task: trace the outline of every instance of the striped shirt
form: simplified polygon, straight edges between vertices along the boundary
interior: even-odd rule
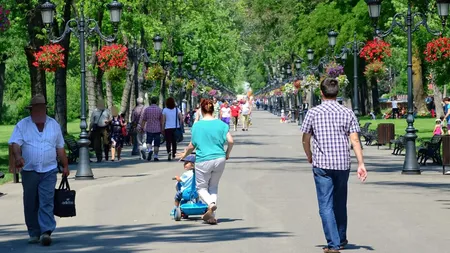
[[[15,127],[8,143],[9,145],[15,143],[21,146],[22,156],[25,162],[24,171],[35,171],[39,173],[44,173],[53,170],[57,168],[56,149],[60,148],[64,148],[64,139],[59,125],[54,119],[47,116],[43,131],[40,133],[36,125],[29,116],[21,120]]]
[[[145,128],[144,130],[149,133],[161,133],[161,131],[162,109],[157,106],[158,105],[153,104],[153,105],[148,106],[144,111],[141,117],[141,122],[143,121],[147,122],[145,124]]]
[[[324,169],[339,170],[350,170],[350,158],[349,133],[360,132],[359,124],[355,115],[350,109],[344,107],[334,100],[326,100],[320,105],[309,110],[301,127],[301,131],[312,135],[313,143],[313,167]]]

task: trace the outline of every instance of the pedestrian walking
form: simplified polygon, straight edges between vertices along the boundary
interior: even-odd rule
[[[397,97],[393,96],[395,97],[392,97],[391,101],[392,111],[392,118],[397,119],[395,118],[400,118],[399,115],[399,110],[398,106]]]
[[[113,117],[110,123],[110,135],[111,157],[111,161],[114,162],[117,153],[117,157],[118,161],[121,161],[121,153],[124,143],[124,136],[122,128],[126,126],[125,121],[121,116],[120,118],[117,107],[113,106],[111,110],[112,112]]]
[[[229,157],[234,143],[233,139],[229,131],[229,127],[213,116],[214,112],[214,102],[209,99],[202,101],[201,108],[203,115],[203,119],[195,124],[192,129],[192,134],[191,141],[184,152],[177,154],[177,158],[184,159],[195,149],[196,151],[196,161],[195,165],[196,185],[197,190],[200,197],[208,206],[208,211],[203,215],[202,219],[209,224],[217,224],[217,220],[214,213],[217,208],[218,184],[225,168],[225,164]],[[226,152],[224,146],[226,141],[228,143]]]
[[[96,154],[97,161],[99,164],[102,160],[102,146],[105,156],[105,160],[108,161],[109,145],[110,139],[109,141],[108,125],[111,119],[111,114],[109,110],[105,108],[105,104],[103,99],[98,99],[97,106],[90,118],[89,134]]]
[[[241,107],[242,117],[243,126],[242,131],[248,131],[249,126],[250,122],[250,117],[252,110],[251,106],[247,98],[246,100],[245,98],[244,102]]]
[[[240,114],[241,110],[240,106],[239,106],[237,101],[235,100],[230,108],[231,110],[231,115],[233,120],[234,130],[234,131],[238,131],[237,130],[239,119]]]
[[[141,118],[145,109],[144,103],[144,99],[140,97],[137,100],[137,104],[135,108],[132,110],[131,119],[131,134],[133,142],[132,156],[133,155],[140,155],[140,159],[145,160],[145,147],[144,149],[143,145],[145,142],[146,132],[142,130],[142,127],[140,123]]]
[[[46,115],[46,103],[44,95],[35,95],[31,100],[29,107],[31,116],[25,118],[18,122],[14,129],[11,137],[8,143],[12,151],[9,158],[15,161],[15,169],[21,170],[22,183],[23,189],[23,200],[25,220],[29,236],[29,243],[40,243],[45,246],[50,245],[52,241],[51,236],[56,227],[56,223],[53,210],[54,204],[54,192],[57,179],[58,167],[57,156],[63,167],[63,176],[69,176],[68,162],[64,147],[64,139],[62,134],[60,125],[52,118]]]
[[[325,253],[337,253],[347,245],[347,195],[348,181],[350,170],[350,156],[349,137],[358,162],[357,174],[359,179],[364,182],[367,177],[367,173],[364,163],[358,133],[360,131],[357,119],[354,113],[350,110],[339,104],[336,100],[339,90],[339,85],[337,79],[327,78],[322,81],[320,86],[322,97],[322,104],[309,110],[303,123],[301,129],[303,133],[303,147],[309,163],[312,163],[320,215],[327,243],[327,247],[323,248]],[[313,151],[312,153],[310,145],[311,137],[313,140]]]
[[[164,126],[163,123],[162,110],[157,104],[159,99],[156,97],[152,97],[150,100],[151,105],[144,110],[141,121],[141,125],[145,132],[147,137],[146,141],[148,154],[147,159],[150,162],[154,154],[154,161],[159,161],[159,149],[161,141],[161,133]]]
[[[166,100],[166,108],[164,108],[162,112],[164,131],[163,133],[165,137],[168,156],[168,160],[170,161],[175,157],[177,149],[177,141],[175,135],[175,130],[182,127],[183,122],[181,113],[179,109],[175,105],[175,100],[171,97]]]
[[[223,107],[221,108],[220,113],[220,117],[223,122],[227,125],[229,126],[231,117],[231,110],[228,105],[228,102],[225,102]]]
[[[447,123],[447,134],[449,134],[450,136],[450,98],[448,97],[447,97],[443,99],[444,105],[444,111],[445,115],[444,117]]]
[[[219,119],[220,113],[221,104],[214,96],[213,100],[214,106],[214,112],[213,116],[218,119]]]

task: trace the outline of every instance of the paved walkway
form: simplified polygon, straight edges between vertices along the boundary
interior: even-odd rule
[[[77,217],[57,219],[58,227],[54,234],[54,244],[47,248],[37,245],[28,245],[21,200],[22,190],[19,184],[0,185],[0,191],[9,194],[0,199],[0,252],[47,252],[99,252],[120,253],[143,252],[204,252],[225,253],[236,252],[319,253],[325,242],[321,226],[310,165],[306,162],[301,145],[301,134],[295,124],[280,124],[278,118],[267,112],[255,112],[253,118],[254,125],[249,132],[235,132],[236,145],[221,181],[218,206],[219,226],[208,226],[197,220],[176,222],[170,219],[169,212],[173,206],[174,184],[171,178],[183,172],[181,163],[174,162],[146,163],[128,157],[120,163],[105,163],[94,169],[96,179],[91,181],[73,181],[74,171],[70,181],[72,188],[77,190]],[[369,174],[368,182],[361,184],[353,171],[350,179],[349,212],[349,232],[350,248],[348,252],[421,253],[449,252],[448,245],[450,222],[450,178],[439,174],[439,168],[428,167],[422,176],[404,176],[400,174],[403,158],[392,156],[386,148],[367,147],[364,151]]]

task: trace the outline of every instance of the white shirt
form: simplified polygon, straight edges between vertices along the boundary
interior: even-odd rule
[[[192,187],[194,172],[193,170],[188,170],[182,174],[180,178],[181,180],[181,186],[180,190],[182,193],[185,189],[190,188]]]
[[[244,115],[248,115],[250,111],[250,106],[248,102],[246,102],[246,103],[242,105],[242,114]]]
[[[39,173],[44,173],[53,170],[57,168],[56,151],[57,148],[64,148],[64,139],[59,125],[54,119],[47,116],[43,131],[40,133],[36,125],[29,116],[21,120],[15,127],[8,143],[9,145],[15,143],[21,146],[22,156],[25,162],[24,171],[35,171]]]
[[[176,108],[172,109],[164,108],[162,112],[163,116],[164,114],[166,119],[165,122],[165,129],[173,129],[178,127],[179,129],[181,126],[179,122],[178,115],[178,114],[180,111],[180,110]]]
[[[224,107],[221,109],[222,117],[223,118],[230,118],[231,116],[231,110],[228,106],[228,108]]]
[[[397,109],[398,107],[397,101],[394,100],[390,103],[392,103],[392,107],[393,109]]]

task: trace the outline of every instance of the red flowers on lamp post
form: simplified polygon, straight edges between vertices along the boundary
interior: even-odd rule
[[[40,68],[47,72],[55,72],[57,68],[65,68],[64,60],[65,58],[63,53],[65,49],[61,45],[57,44],[51,44],[45,45],[40,47],[41,50],[35,53],[34,52],[35,62],[33,62],[33,66]]]
[[[128,49],[123,45],[119,44],[114,44],[106,46],[105,46],[100,50],[96,53],[98,60],[99,67],[104,71],[107,71],[113,69],[111,68],[125,69],[127,64],[127,53]]]
[[[374,39],[376,40],[368,41],[366,44],[363,48],[360,54],[360,57],[365,59],[367,61],[371,62],[378,61],[382,62],[384,58],[392,56],[391,55],[391,53],[390,44],[384,41],[379,39]]]

